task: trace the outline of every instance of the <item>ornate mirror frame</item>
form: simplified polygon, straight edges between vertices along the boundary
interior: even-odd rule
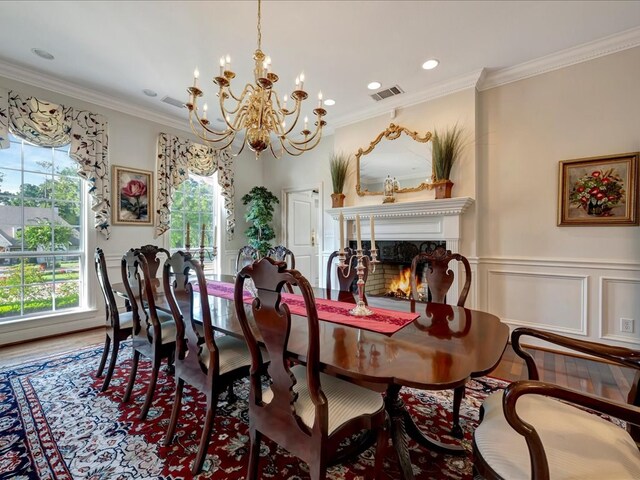
[[[356,191],[359,196],[372,195],[384,195],[384,191],[371,191],[361,188],[360,167],[360,163],[361,157],[367,155],[373,151],[377,144],[381,142],[383,138],[387,140],[394,140],[399,138],[403,133],[417,142],[426,143],[430,141],[432,137],[431,132],[427,132],[422,136],[417,132],[408,130],[407,128],[391,123],[387,129],[379,134],[370,144],[366,149],[359,148],[355,155],[356,159]],[[404,193],[415,192],[433,188],[433,183],[423,182],[417,186],[404,188],[395,188],[394,193]]]

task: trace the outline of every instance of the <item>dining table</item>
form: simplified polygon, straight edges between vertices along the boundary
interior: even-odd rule
[[[454,389],[463,386],[472,378],[488,374],[497,366],[507,345],[510,328],[492,313],[445,304],[409,301],[392,297],[370,297],[367,302],[372,309],[380,308],[405,313],[414,310],[417,318],[393,333],[382,333],[359,327],[359,317],[354,317],[355,325],[320,320],[320,365],[323,372],[385,392],[385,405],[390,418],[390,435],[398,457],[402,478],[406,480],[414,479],[408,445],[409,437],[425,448],[442,453],[464,456],[465,450],[458,440],[443,442],[431,437],[416,425],[407,409],[400,392],[403,387],[434,391]],[[244,338],[232,298],[208,293],[213,329],[224,334]],[[292,361],[305,363],[307,351],[307,318],[301,315],[292,315],[287,352]],[[336,302],[330,298],[346,299],[344,295],[321,288],[313,288],[316,302]],[[154,296],[156,308],[171,311],[160,281],[155,281]],[[186,309],[193,302],[194,318],[198,318],[199,300],[197,290],[192,298],[176,298]],[[230,275],[208,275],[206,279],[219,285],[233,285],[235,278]],[[112,284],[113,292],[127,298],[124,284]],[[250,303],[245,303],[245,310],[251,322],[252,316]]]

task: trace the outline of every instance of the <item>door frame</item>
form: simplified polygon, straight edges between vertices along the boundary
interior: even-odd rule
[[[318,250],[317,256],[318,280],[321,284],[324,275],[322,273],[322,253],[324,250],[324,191],[323,182],[291,186],[293,187],[283,187],[281,190],[281,237],[283,245],[287,246],[288,216],[288,194],[317,189],[319,202],[316,223],[316,239]]]

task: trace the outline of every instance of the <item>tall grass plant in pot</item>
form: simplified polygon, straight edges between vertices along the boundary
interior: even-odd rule
[[[332,208],[340,208],[344,206],[345,193],[343,193],[349,169],[349,163],[350,157],[343,153],[335,153],[331,155],[330,162],[330,171],[332,179],[333,192],[331,196],[332,200]]]
[[[434,129],[434,133],[432,137],[432,155],[434,178],[434,187],[436,194],[435,199],[451,198],[451,191],[454,184],[450,181],[450,176],[453,165],[459,157],[464,146],[463,129],[457,125],[457,124],[441,133]]]

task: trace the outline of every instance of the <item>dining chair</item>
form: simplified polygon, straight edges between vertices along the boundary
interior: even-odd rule
[[[114,293],[112,289],[108,274],[104,253],[102,249],[97,246],[94,256],[94,262],[96,274],[105,303],[106,329],[106,335],[104,348],[96,376],[102,377],[108,356],[110,347],[112,347],[108,370],[102,386],[101,391],[105,392],[108,388],[114,371],[121,342],[131,336],[133,327],[132,312],[119,312]]]
[[[426,280],[430,295],[430,302],[439,303],[446,303],[446,295],[455,279],[454,273],[449,267],[449,263],[454,260],[462,263],[465,270],[465,282],[463,288],[458,297],[457,306],[464,306],[469,292],[471,281],[471,269],[467,258],[458,253],[453,253],[442,246],[437,246],[433,251],[421,252],[414,256],[411,263],[411,311],[415,312],[416,302],[420,297],[417,286],[418,265],[423,265],[423,276]],[[460,407],[465,394],[465,386],[454,388],[452,416],[452,435],[458,438],[463,438],[463,432],[459,422],[460,416]]]
[[[206,455],[213,427],[219,396],[225,389],[229,391],[226,399],[230,402],[236,399],[233,393],[233,381],[248,376],[251,359],[245,340],[227,336],[215,338],[212,326],[211,313],[208,295],[194,294],[194,283],[200,292],[207,292],[206,280],[200,263],[192,258],[191,254],[178,251],[165,261],[163,269],[163,285],[176,327],[175,379],[176,383],[175,395],[170,422],[164,442],[164,446],[169,446],[172,442],[180,413],[185,382],[204,393],[207,401],[207,408],[197,454],[191,469],[192,474],[196,475],[201,471]]]
[[[295,269],[295,256],[293,252],[286,247],[282,245],[278,245],[270,248],[267,253],[267,256],[274,259],[274,260],[287,263],[288,269]],[[293,293],[293,287],[287,284],[287,289],[289,293]]]
[[[374,472],[366,478],[379,478],[383,464],[383,455],[387,441],[385,426],[386,414],[382,397],[379,393],[320,372],[320,345],[319,322],[312,288],[306,278],[297,271],[286,268],[286,264],[267,257],[242,269],[236,279],[234,297],[236,312],[250,351],[252,360],[250,375],[249,416],[250,451],[247,478],[253,480],[259,477],[258,468],[261,439],[263,434],[309,464],[311,480],[325,479],[328,462],[334,459],[340,443],[364,429],[378,432]],[[297,286],[302,293],[307,313],[308,342],[306,360],[308,364],[291,366],[287,357],[289,334],[291,330],[291,315],[287,306],[280,296],[285,283]],[[251,278],[257,289],[257,295],[251,306],[253,320],[250,325],[245,309],[243,294],[244,282]],[[268,387],[263,386],[263,359],[256,333],[260,336],[271,361],[268,372]]]
[[[123,402],[129,402],[135,382],[139,360],[141,354],[152,361],[152,370],[145,401],[140,414],[139,419],[145,420],[152,402],[162,359],[167,359],[168,367],[172,368],[175,349],[176,326],[171,314],[157,310],[155,302],[155,298],[158,293],[159,280],[152,276],[153,267],[149,268],[149,263],[154,264],[160,263],[162,256],[168,256],[166,249],[157,248],[156,257],[152,256],[149,251],[143,252],[138,249],[132,249],[125,253],[121,262],[121,270],[125,289],[131,306],[133,325],[133,359],[127,388],[123,397]]]
[[[339,257],[339,252],[335,251],[331,253],[327,261],[326,282],[326,290],[327,298],[331,300],[332,286],[332,273],[335,272],[338,283],[338,301],[355,304],[357,303],[352,290],[352,286],[357,276],[357,260],[356,251],[350,248],[345,248],[345,265],[350,265],[350,269],[346,268],[343,271],[336,262],[335,266],[333,261]],[[369,272],[369,258],[365,256],[363,261],[365,268],[363,278],[366,284]],[[365,290],[364,302],[368,305]]]
[[[531,478],[535,480],[594,479],[640,479],[640,473],[640,380],[640,351],[579,340],[530,328],[517,328],[512,332],[511,341],[515,353],[525,360],[529,379],[512,383],[504,391],[496,392],[485,399],[480,412],[481,421],[474,433],[473,440],[476,472],[488,479]],[[523,336],[533,337],[578,352],[602,359],[608,362],[635,370],[635,377],[631,385],[626,404],[539,380],[539,375],[534,359],[521,345],[520,340]],[[626,428],[606,419],[603,415],[626,422]]]
[[[247,245],[240,248],[236,260],[236,273],[240,271],[243,267],[259,259],[259,252],[252,246]]]

